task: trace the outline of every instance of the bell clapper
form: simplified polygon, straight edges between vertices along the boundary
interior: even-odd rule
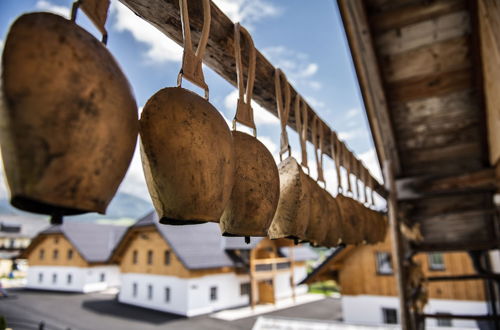
[[[249,236],[245,236],[244,240],[245,238],[245,243],[248,244],[250,244],[250,237]]]
[[[53,225],[62,225],[63,223],[63,216],[60,214],[53,214],[50,219],[50,223]]]

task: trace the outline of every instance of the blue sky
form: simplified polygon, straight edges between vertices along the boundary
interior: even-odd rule
[[[381,177],[354,71],[337,6],[334,0],[305,1],[301,0],[276,1],[272,0],[214,0],[216,4],[235,22],[239,22],[249,30],[253,37],[255,45],[274,65],[283,69],[291,83],[317,112],[364,162],[376,176]],[[182,53],[182,49],[153,27],[140,19],[119,2],[113,0],[106,26],[109,34],[108,48],[118,61],[133,87],[139,109],[143,106],[151,95],[162,88],[175,85]],[[36,11],[52,11],[68,16],[71,0],[32,0],[14,1],[0,0],[0,48],[2,48],[10,25],[21,13]],[[237,94],[235,88],[205,66],[205,77],[210,89],[210,101],[230,121],[234,116]],[[280,129],[279,120],[257,105],[254,108],[259,137],[277,159]],[[140,158],[136,151],[130,168],[120,189],[149,201],[140,162]],[[325,172],[329,189],[333,191],[336,184],[333,163],[329,159],[325,161]],[[294,155],[300,154],[297,135],[289,128],[289,137]],[[96,30],[81,12],[78,17],[78,23],[97,36]],[[310,167],[314,167],[312,147],[309,146]],[[317,172],[313,168],[312,177]]]

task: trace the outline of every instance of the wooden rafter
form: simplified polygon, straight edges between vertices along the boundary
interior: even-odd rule
[[[387,103],[376,56],[365,11],[362,0],[338,0],[339,6],[342,16],[353,58],[354,63],[359,81],[361,90],[380,164],[390,159],[393,165],[396,178],[400,172],[400,164]]]
[[[211,3],[211,24],[210,35],[205,54],[204,63],[234,86],[238,86],[235,68],[234,49],[234,24],[217,6]],[[171,39],[181,46],[183,42],[179,6],[179,2],[175,0],[119,0],[137,15],[157,28]],[[277,117],[274,80],[275,67],[257,50],[256,68],[253,98],[260,105]],[[199,39],[203,21],[201,0],[190,0],[189,6],[191,31],[193,42],[197,43]],[[387,198],[387,190],[375,180],[375,191],[383,197]],[[290,111],[288,124],[292,129],[296,130],[294,111]],[[325,154],[332,157],[329,138],[325,142]],[[324,121],[322,126],[325,131],[325,136],[329,137],[330,129]],[[313,118],[314,111],[308,104],[308,118]],[[297,91],[291,86],[292,101],[297,94]],[[243,65],[247,65],[247,56],[243,56]],[[308,140],[312,142],[311,130],[309,129]]]

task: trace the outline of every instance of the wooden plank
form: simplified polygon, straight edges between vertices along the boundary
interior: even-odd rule
[[[490,315],[477,315],[455,314],[449,314],[437,313],[435,314],[423,314],[419,315],[425,318],[431,318],[448,319],[452,319],[473,320],[478,320],[476,321],[483,320],[483,321],[490,320],[500,320],[500,316]]]
[[[405,154],[404,161],[413,167],[420,166],[423,164],[433,162],[445,162],[475,158],[479,158],[481,154],[481,151],[477,149],[481,146],[476,142],[468,142],[466,143],[454,144],[443,147],[406,151]]]
[[[412,4],[383,12],[374,16],[369,20],[375,32],[380,32],[396,28],[400,28],[407,25],[434,18],[456,11],[461,10],[465,8],[465,4],[464,0],[440,0],[442,1],[423,2]]]
[[[375,42],[379,55],[386,55],[402,53],[413,49],[449,39],[467,36],[470,32],[470,17],[468,11],[459,11],[447,15],[441,16],[437,18],[409,25],[399,29],[393,29],[376,35]]]
[[[500,36],[498,31],[500,31],[500,2],[493,0],[479,0],[479,24],[481,47],[481,56],[482,60],[486,101],[488,137],[490,156],[489,154],[490,163],[493,164],[500,162],[500,95],[499,91],[500,73]]]
[[[390,83],[411,78],[420,77],[433,74],[468,68],[471,66],[470,51],[469,45],[470,41],[468,37],[465,36],[434,43],[423,47],[392,55],[386,55],[381,58],[384,80]]]
[[[395,174],[398,175],[400,170],[399,156],[397,150],[385,95],[379,70],[376,56],[374,50],[366,15],[362,0],[338,0],[339,7],[342,17],[354,63],[370,125],[371,130],[380,164],[387,160],[391,160],[394,167]]]
[[[491,279],[500,280],[500,275],[494,274],[466,274],[465,275],[461,275],[439,276],[432,276],[425,278],[430,282],[451,281],[475,280],[480,279]]]
[[[404,265],[404,257],[405,253],[403,239],[400,230],[400,224],[398,217],[397,192],[395,178],[390,160],[384,163],[384,170],[386,179],[387,189],[390,193],[388,201],[389,231],[392,238],[392,251],[393,261],[395,265],[395,275],[398,289],[399,305],[399,319],[403,330],[411,329],[411,317],[408,303],[410,301],[407,289],[407,276]]]
[[[471,71],[468,69],[461,69],[456,71],[446,72],[442,72],[429,75],[422,77],[411,78],[406,80],[387,84],[387,94],[391,102],[405,102],[417,99],[422,99],[452,93],[463,90],[469,89],[473,87],[473,79]]]
[[[231,84],[237,87],[237,80],[235,68],[234,49],[234,24],[216,5],[211,2],[211,23],[210,34],[203,62]],[[119,0],[138,16],[150,23],[178,44],[182,46],[182,30],[180,18],[179,1],[173,0]],[[253,97],[256,102],[274,115],[278,117],[276,105],[274,79],[269,78],[274,76],[275,69],[267,59],[257,49],[256,54],[256,67]],[[191,33],[193,44],[197,44],[200,37],[203,21],[202,0],[191,0],[189,4]],[[288,124],[292,129],[296,130],[294,111],[290,111]],[[387,195],[385,188],[376,182],[376,191],[383,197]],[[325,140],[325,154],[331,157],[330,139]],[[331,133],[327,124],[323,122],[323,127],[327,137]],[[308,104],[308,116],[312,118],[314,111]],[[292,99],[297,95],[297,91],[291,86]],[[242,56],[243,65],[247,67],[247,56]],[[309,129],[308,140],[312,142],[311,130]],[[242,48],[246,51],[246,46]]]
[[[446,194],[455,194],[463,192],[471,193],[472,192],[493,192],[500,187],[495,176],[495,170],[492,168],[488,168],[477,171],[452,176],[440,177],[429,177],[429,176],[409,178],[401,178],[396,181],[398,196],[398,200],[408,200],[419,199],[431,196]]]

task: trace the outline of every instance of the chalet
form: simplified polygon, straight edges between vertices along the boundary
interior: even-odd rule
[[[120,302],[187,316],[194,316],[228,308],[258,303],[274,303],[276,300],[307,292],[307,285],[294,286],[306,276],[306,260],[317,258],[315,254],[310,248],[301,246],[291,247],[289,243],[283,240],[273,241],[261,238],[251,238],[251,243],[246,245],[243,238],[227,238],[221,236],[219,226],[213,222],[191,226],[168,226],[159,224],[156,213],[152,212],[140,220],[128,230],[114,252],[111,261],[119,264],[121,273],[121,288],[118,298]]]
[[[112,251],[126,230],[126,227],[88,223],[78,223],[66,221],[64,224],[52,226],[38,235],[32,242],[22,255],[28,260],[29,267],[27,277],[27,288],[36,289],[81,292],[90,292],[103,290],[120,285],[119,267],[108,262]]]
[[[41,231],[49,226],[48,220],[22,215],[0,214],[0,276],[6,276],[15,270],[19,270],[19,265],[24,263],[24,260],[18,260],[23,250],[28,247],[32,239]]]
[[[345,322],[361,324],[384,324],[399,323],[398,317],[399,301],[391,253],[391,240],[389,234],[386,241],[375,245],[351,246],[336,250],[303,281],[308,284],[319,281],[334,279],[341,286],[343,318]],[[448,281],[449,282],[433,281],[435,279],[445,279],[460,274],[474,274],[474,268],[468,255],[463,252],[451,252],[447,253],[434,252],[417,254],[413,259],[421,265],[427,284],[428,305],[424,308],[426,313],[447,314],[455,313],[470,314],[484,314],[488,311],[485,299],[484,283],[480,280]],[[449,318],[426,319],[426,326],[437,326],[478,327],[474,320],[453,320]]]

